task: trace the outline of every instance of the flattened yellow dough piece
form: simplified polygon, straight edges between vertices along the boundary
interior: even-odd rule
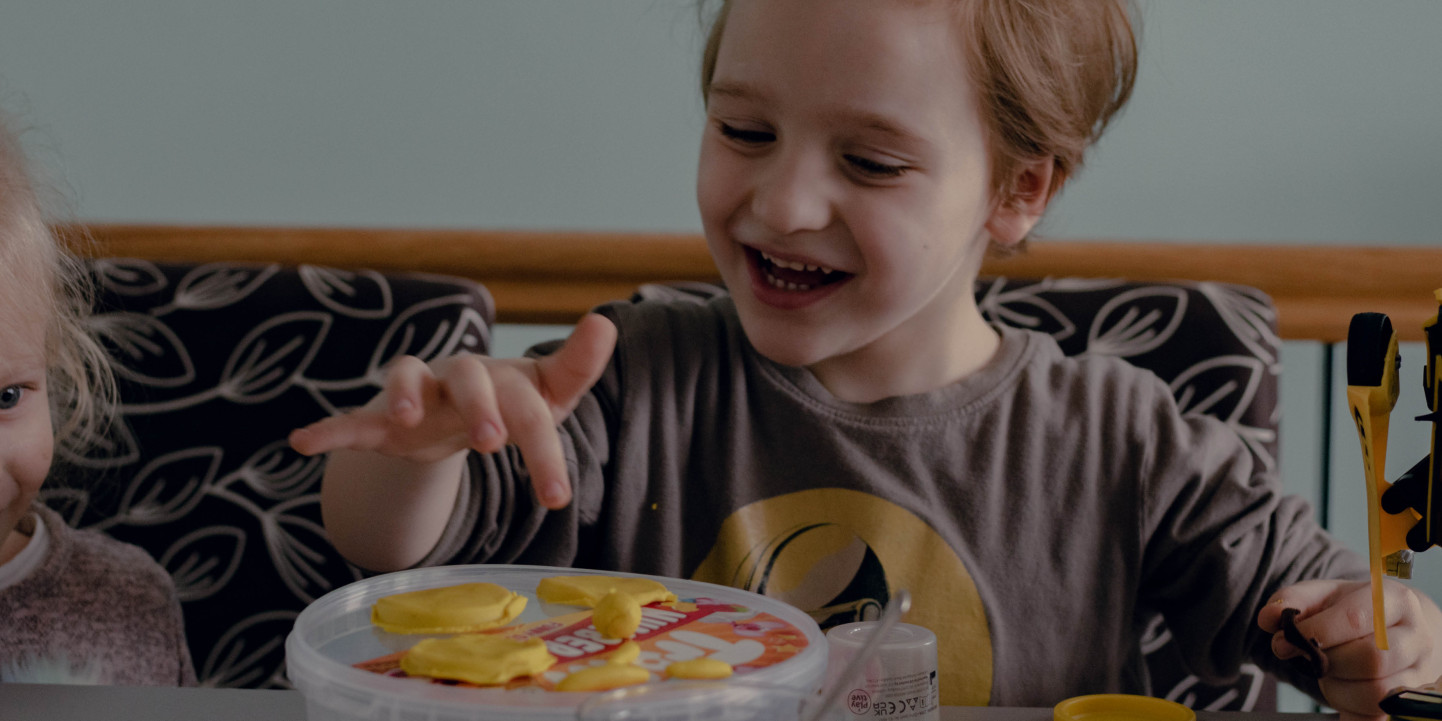
[[[607,638],[624,639],[633,638],[638,630],[641,618],[641,606],[632,596],[616,591],[612,591],[602,598],[595,606],[592,617],[592,623],[596,630]]]
[[[603,691],[647,682],[650,678],[649,672],[639,666],[608,663],[603,665],[588,667],[569,674],[556,685],[557,691]]]
[[[678,598],[659,582],[650,579],[599,575],[582,575],[578,576],[556,576],[544,578],[538,585],[537,595],[542,601],[589,607],[594,607],[609,593],[615,591],[630,596],[641,606],[660,601],[674,601]]]
[[[496,584],[488,583],[468,583],[384,596],[376,601],[372,610],[372,623],[388,632],[404,634],[435,634],[472,632],[504,626],[520,614],[528,601],[525,597]]]
[[[558,661],[547,649],[544,642],[538,637],[521,642],[501,636],[482,634],[464,634],[444,639],[424,639],[411,648],[400,660],[401,669],[409,675],[463,681],[484,685],[503,684],[518,677],[535,675],[545,671]]]
[[[634,641],[628,640],[620,645],[606,656],[606,662],[612,664],[627,665],[631,665],[639,658],[640,650],[640,646]]]
[[[713,658],[699,658],[674,662],[666,666],[665,673],[667,678],[683,679],[721,679],[729,677],[733,674],[734,670],[730,664]]]

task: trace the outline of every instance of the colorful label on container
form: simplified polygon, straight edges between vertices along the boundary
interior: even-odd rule
[[[642,649],[634,664],[652,673],[652,680],[661,680],[669,663],[698,658],[713,658],[730,664],[739,676],[780,663],[803,652],[809,644],[804,632],[774,615],[739,605],[706,598],[699,598],[670,602],[659,602],[643,607],[640,625],[634,640]],[[577,670],[606,662],[606,656],[625,640],[604,637],[591,624],[591,611],[586,610],[485,632],[505,635],[518,640],[542,638],[559,663],[541,675],[513,680],[504,687],[510,689],[534,687],[551,691],[562,678]],[[406,677],[399,664],[404,651],[353,664],[357,668],[396,677]],[[472,684],[431,679],[436,683],[463,686]]]

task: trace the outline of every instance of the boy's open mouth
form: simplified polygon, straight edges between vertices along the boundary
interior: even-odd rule
[[[785,260],[752,248],[747,248],[748,253],[757,265],[765,282],[776,289],[791,291],[807,291],[838,282],[850,278],[852,274],[820,266]]]

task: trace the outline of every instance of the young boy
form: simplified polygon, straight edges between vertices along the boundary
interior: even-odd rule
[[[1371,716],[1387,687],[1436,678],[1442,659],[1427,627],[1442,628],[1442,613],[1398,583],[1389,587],[1393,648],[1384,654],[1372,648],[1366,585],[1307,579],[1361,578],[1366,568],[1318,528],[1299,500],[1284,497],[1234,434],[1215,420],[1181,417],[1164,383],[1116,359],[1065,359],[1048,336],[987,325],[971,291],[987,246],[1020,244],[1131,89],[1136,53],[1125,3],[1094,0],[731,0],[723,4],[707,46],[702,78],[708,113],[699,166],[698,199],[708,245],[731,295],[705,303],[614,304],[582,320],[567,343],[536,359],[498,360],[472,356],[396,363],[382,392],[363,409],[296,431],[291,441],[302,453],[332,452],[322,494],[326,525],[341,553],[376,571],[432,563],[499,562],[619,569],[728,583],[764,592],[833,622],[861,617],[900,586],[914,593],[912,619],[940,636],[943,703],[1042,706],[1083,693],[1148,689],[1139,643],[1142,619],[1161,611],[1199,676],[1226,677],[1247,657],[1288,674],[1269,649],[1283,605],[1301,609],[1303,632],[1319,639],[1334,661],[1319,690],[1339,709]],[[1299,651],[1277,641],[1279,656]]]

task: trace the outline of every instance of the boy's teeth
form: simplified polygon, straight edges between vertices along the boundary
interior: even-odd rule
[[[805,284],[799,284],[782,281],[774,276],[768,274],[766,277],[769,284],[776,288],[794,291],[801,291],[810,290],[812,286]]]
[[[785,260],[773,257],[766,253],[762,252],[761,254],[766,260],[779,267],[800,271],[820,271],[828,274],[836,271],[826,267]]]

